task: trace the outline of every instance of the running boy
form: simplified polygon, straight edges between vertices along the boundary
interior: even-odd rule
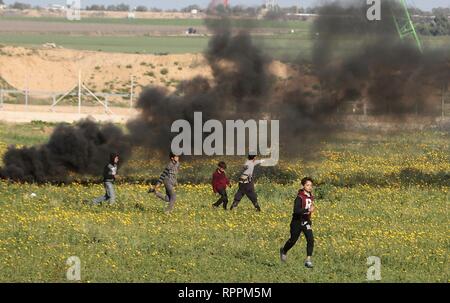
[[[116,178],[118,166],[119,159],[119,155],[112,153],[110,157],[109,163],[104,167],[103,176],[103,182],[105,190],[105,194],[93,200],[92,202],[94,205],[98,205],[104,201],[109,201],[110,205],[114,204],[116,196],[115,194],[114,183]]]
[[[290,238],[280,250],[280,257],[282,262],[286,262],[287,258],[287,253],[295,244],[303,231],[307,241],[307,245],[306,249],[307,253],[307,257],[305,261],[305,266],[308,268],[313,268],[313,264],[311,260],[314,246],[314,240],[312,228],[311,215],[315,211],[314,201],[314,197],[312,193],[313,185],[313,179],[306,177],[301,180],[302,188],[299,192],[294,202],[294,207],[292,219],[290,226]]]
[[[225,162],[221,161],[220,163],[219,161],[218,167],[212,176],[212,185],[214,193],[219,193],[220,197],[213,205],[214,207],[218,207],[223,204],[223,207],[225,211],[227,209],[228,199],[226,188],[228,186],[230,186],[230,182],[228,178],[226,176],[225,171],[227,167]]]
[[[180,164],[179,161],[179,156],[171,152],[169,155],[170,159],[170,162],[160,176],[160,177],[155,186],[150,188],[148,192],[151,193],[155,193],[156,196],[166,202],[168,202],[168,205],[164,212],[168,213],[173,210],[176,200],[176,194],[174,188],[177,184],[177,176]],[[164,195],[157,191],[161,184],[164,184],[166,194]]]

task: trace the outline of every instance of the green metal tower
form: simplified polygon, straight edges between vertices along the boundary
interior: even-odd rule
[[[399,34],[401,40],[404,40],[409,37],[413,39],[416,43],[419,50],[423,53],[423,47],[420,39],[416,31],[409,13],[405,0],[398,0],[403,8],[403,16],[397,16],[393,11],[392,13],[397,30]]]

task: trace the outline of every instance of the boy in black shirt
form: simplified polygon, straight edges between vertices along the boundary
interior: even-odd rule
[[[115,203],[115,198],[116,198],[114,186],[115,178],[117,174],[117,171],[119,159],[119,154],[111,154],[109,163],[104,167],[103,176],[103,182],[105,190],[105,195],[99,197],[93,200],[93,205],[98,205],[104,201],[108,201],[111,205]]]

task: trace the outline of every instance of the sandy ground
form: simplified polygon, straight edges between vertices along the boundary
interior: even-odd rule
[[[164,86],[170,90],[174,89],[179,81],[191,79],[197,76],[211,77],[211,71],[202,54],[177,54],[162,56],[138,54],[108,53],[89,51],[82,51],[66,49],[52,49],[40,48],[34,49],[6,46],[0,48],[0,75],[8,84],[16,89],[45,92],[64,92],[74,87],[78,82],[78,72],[81,71],[83,81],[94,93],[103,91],[129,94],[130,89],[131,77],[134,79],[135,93],[139,94],[143,87],[150,85]],[[271,72],[280,79],[287,79],[292,72],[288,66],[276,60],[270,67]],[[163,69],[167,70],[167,74],[162,74]]]
[[[211,75],[210,69],[205,64],[203,56],[199,54],[187,54],[163,56],[97,52],[89,51],[80,51],[65,49],[30,49],[19,47],[2,47],[0,51],[0,77],[13,87],[22,90],[28,87],[29,90],[50,92],[54,91],[61,92],[69,90],[78,83],[78,72],[81,71],[83,81],[91,90],[99,92],[105,89],[109,92],[121,92],[128,93],[130,88],[130,80],[133,75],[135,84],[138,92],[140,87],[153,84],[166,86],[167,82],[172,80],[179,81],[189,79],[198,75]],[[169,72],[165,75],[161,74],[161,70],[165,68]]]

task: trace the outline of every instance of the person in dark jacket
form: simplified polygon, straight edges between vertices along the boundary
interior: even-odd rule
[[[287,253],[296,243],[302,232],[305,236],[307,241],[306,253],[307,251],[307,257],[305,261],[305,266],[312,269],[313,265],[311,258],[313,253],[314,243],[314,238],[312,228],[311,215],[315,210],[314,201],[314,197],[312,193],[313,185],[313,180],[308,177],[304,177],[301,182],[303,188],[299,191],[294,203],[294,207],[292,219],[290,226],[290,238],[280,250],[280,255],[281,261],[286,262],[287,260]]]
[[[231,185],[229,180],[226,175],[225,171],[227,167],[225,162],[221,161],[212,176],[212,182],[213,192],[216,193],[220,194],[220,198],[212,205],[215,207],[219,207],[221,204],[225,210],[227,209],[228,199],[226,188]]]
[[[115,191],[114,185],[117,173],[118,168],[119,156],[118,154],[112,153],[110,157],[109,163],[104,167],[103,174],[103,183],[105,190],[105,194],[93,200],[92,202],[94,205],[98,205],[104,201],[108,201],[111,205],[115,203],[116,196]]]
[[[175,186],[177,185],[177,176],[180,164],[179,161],[179,156],[171,152],[169,155],[170,161],[160,176],[155,186],[150,188],[148,191],[150,193],[154,193],[160,199],[168,203],[167,207],[164,212],[168,213],[173,210],[176,200]],[[161,185],[164,184],[165,190],[165,195],[157,191]]]

